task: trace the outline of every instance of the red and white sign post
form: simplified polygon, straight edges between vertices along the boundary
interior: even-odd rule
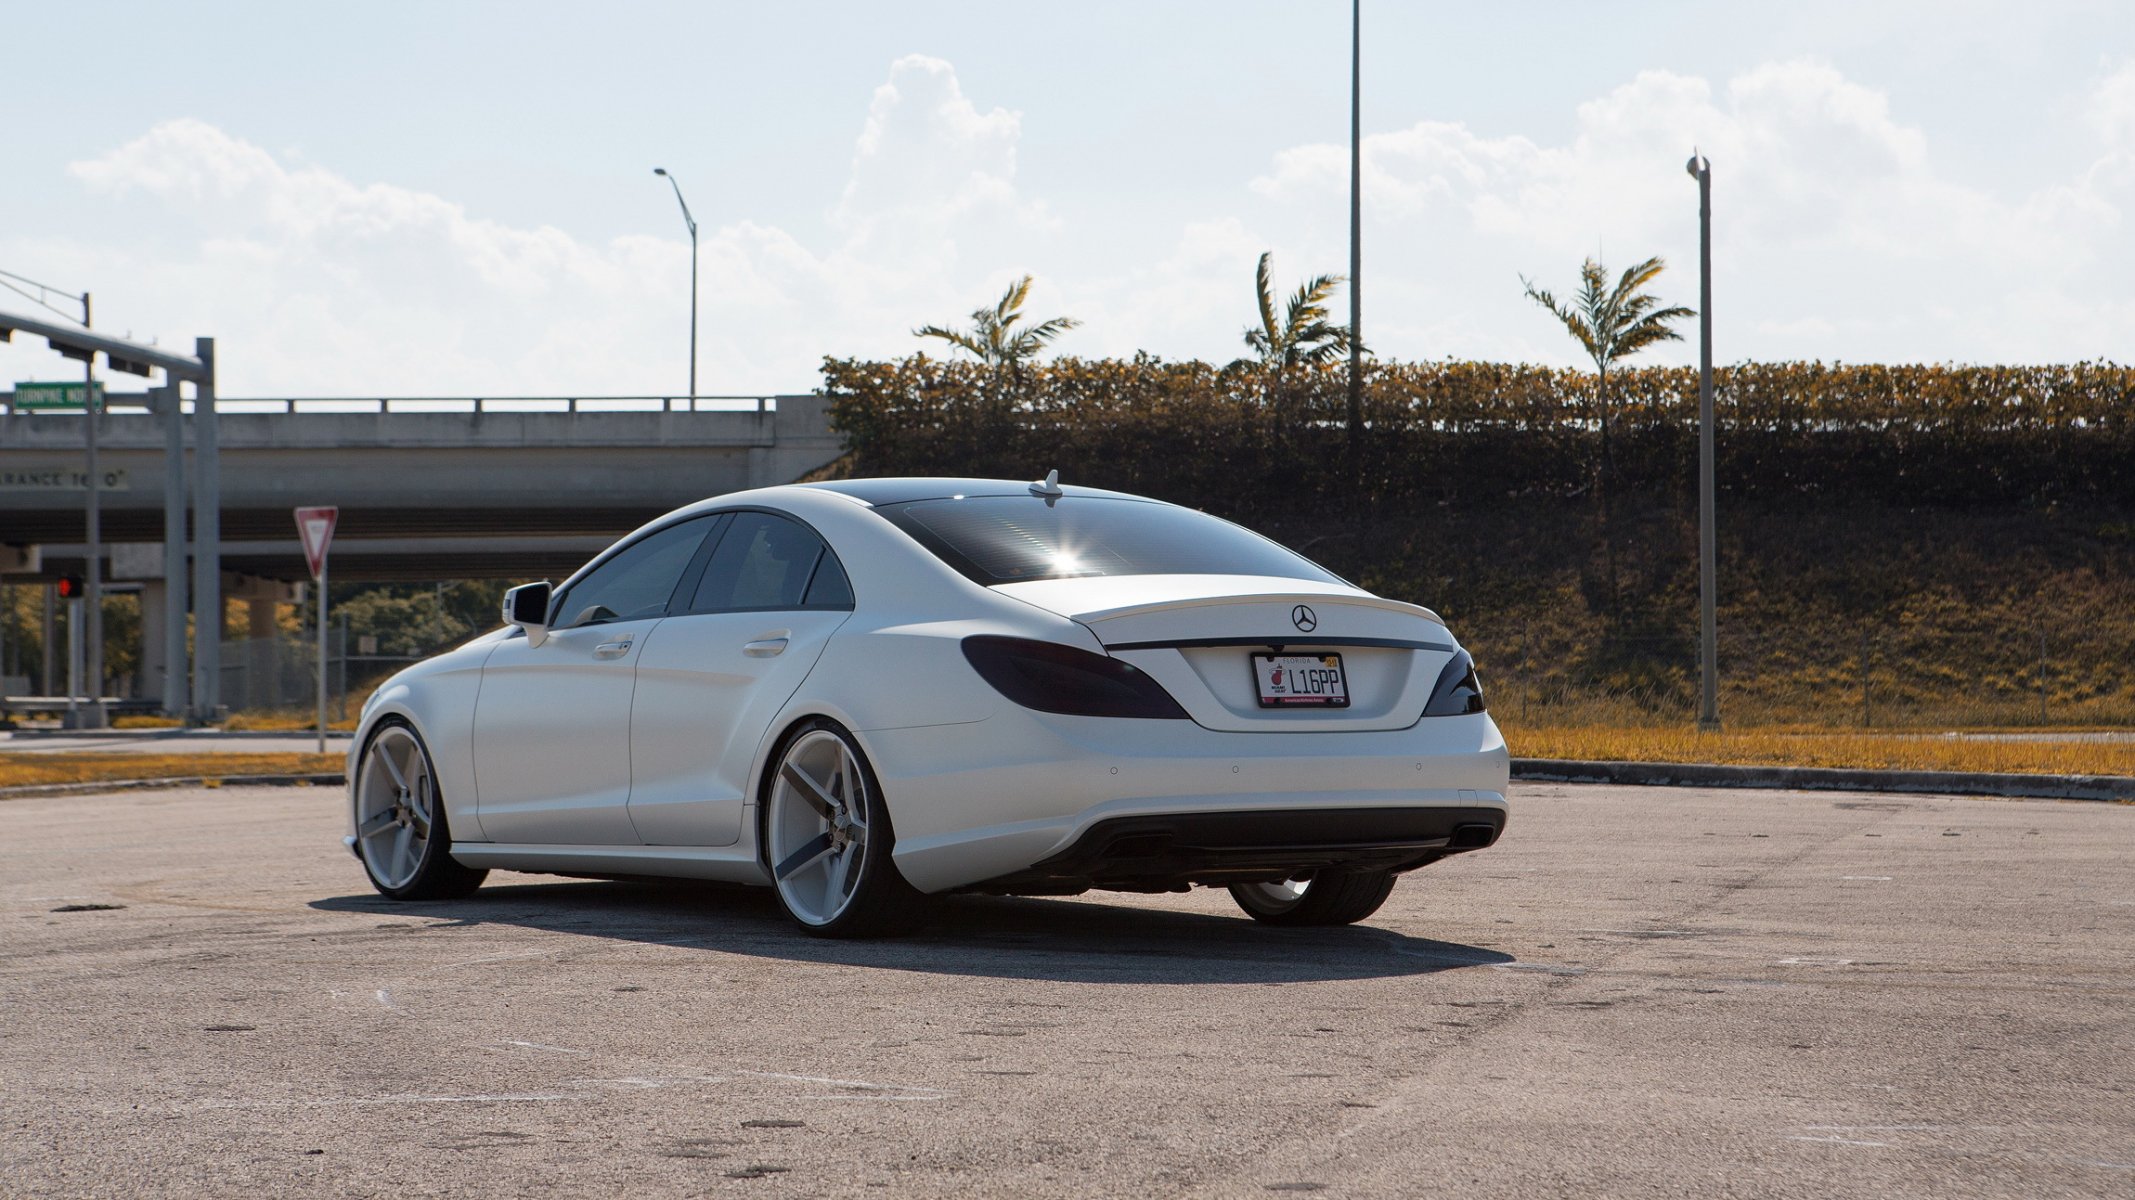
[[[294,514],[301,541],[317,591],[316,608],[318,658],[317,685],[317,732],[319,753],[325,751],[327,680],[327,566],[328,550],[338,518],[338,507],[296,507]]]

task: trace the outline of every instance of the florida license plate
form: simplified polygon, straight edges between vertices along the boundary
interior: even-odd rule
[[[1339,654],[1293,655],[1255,653],[1250,656],[1259,706],[1263,708],[1303,707],[1347,707],[1349,702],[1343,665]]]

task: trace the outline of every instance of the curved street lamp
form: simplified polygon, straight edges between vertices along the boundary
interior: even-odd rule
[[[1698,181],[1701,270],[1699,315],[1700,333],[1699,445],[1700,560],[1700,634],[1701,698],[1698,728],[1711,732],[1720,728],[1717,701],[1716,624],[1716,555],[1714,457],[1715,453],[1714,400],[1712,369],[1711,173],[1709,160],[1694,150],[1685,170]]]
[[[691,292],[689,390],[692,411],[694,411],[697,392],[698,267],[698,227],[680,190],[678,181],[664,168],[655,167],[653,173],[668,180],[673,188],[691,239],[692,257]]]
[[[1351,469],[1356,470],[1360,464],[1356,456],[1362,432],[1361,241],[1361,0],[1352,0],[1352,45],[1350,223],[1350,269],[1348,284],[1350,301],[1348,394],[1347,399],[1347,443],[1351,456]]]

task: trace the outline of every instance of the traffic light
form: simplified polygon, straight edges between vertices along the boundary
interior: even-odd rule
[[[57,594],[59,598],[71,600],[82,598],[85,594],[83,578],[75,574],[60,577],[56,585]]]

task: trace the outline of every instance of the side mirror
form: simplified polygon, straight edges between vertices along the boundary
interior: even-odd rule
[[[502,604],[502,614],[505,624],[525,629],[530,646],[537,647],[546,640],[548,629],[548,612],[551,600],[552,584],[546,581],[520,585],[505,592]]]

